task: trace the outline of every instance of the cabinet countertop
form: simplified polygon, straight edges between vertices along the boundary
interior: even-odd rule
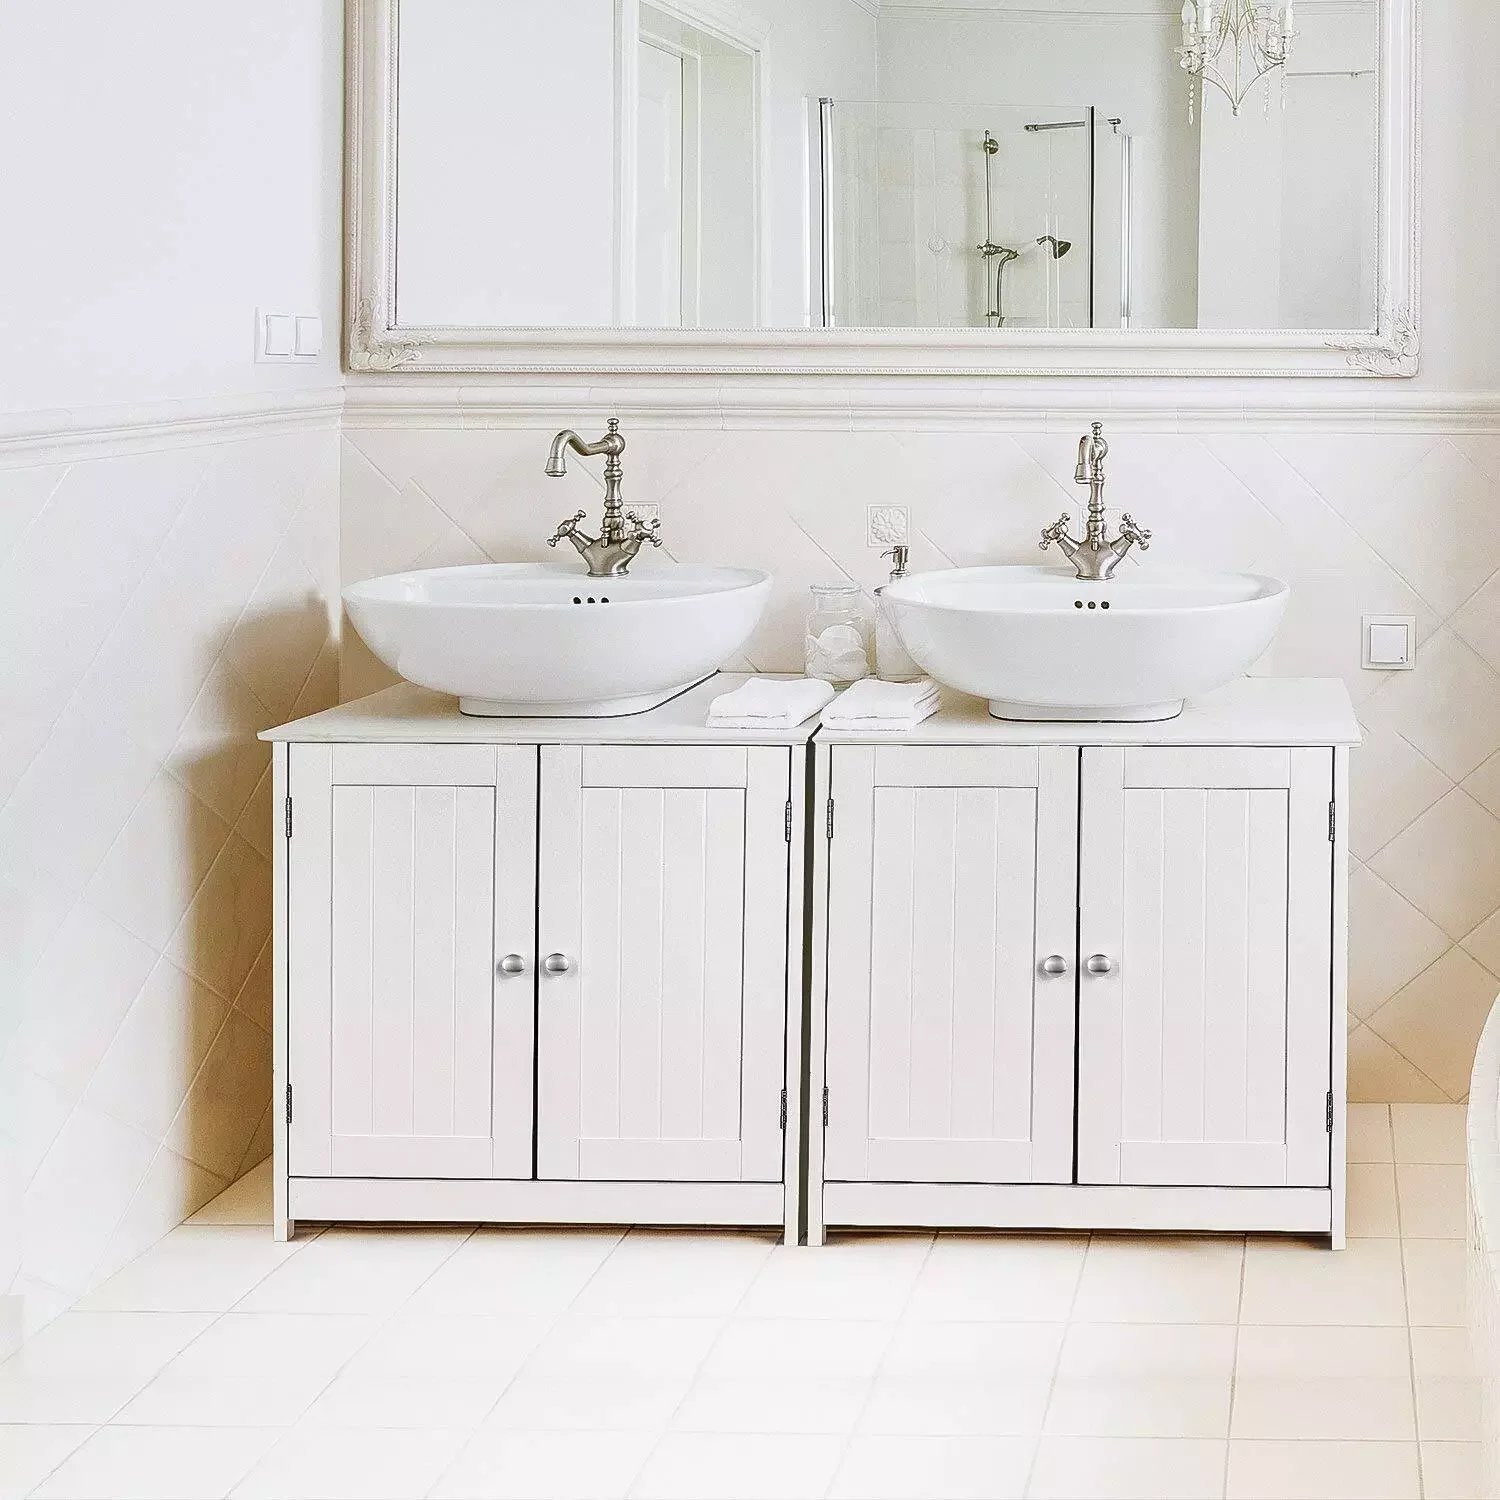
[[[262,733],[263,740],[305,743],[309,742],[453,744],[724,744],[790,746],[805,744],[817,729],[817,716],[796,727],[743,730],[709,729],[705,723],[710,701],[742,684],[749,674],[719,673],[654,709],[629,716],[605,718],[505,718],[462,715],[455,698],[405,683]]]
[[[1345,684],[1335,679],[1243,678],[1188,705],[1179,718],[1157,724],[1005,722],[990,717],[983,701],[944,690],[942,710],[909,733],[880,735],[819,728],[817,718],[791,729],[726,730],[708,728],[704,722],[710,700],[746,681],[746,674],[721,673],[653,710],[637,715],[606,719],[488,718],[461,715],[454,698],[403,683],[362,699],[264,732],[261,739],[279,742],[665,744],[803,745],[815,734],[828,744],[1011,745],[1037,746],[1132,745],[1321,746],[1357,744],[1362,736]]]

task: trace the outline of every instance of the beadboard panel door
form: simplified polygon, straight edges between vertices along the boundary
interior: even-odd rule
[[[1073,1151],[1078,751],[1071,748],[947,748],[839,746],[832,750],[827,981],[827,1120],[824,1173],[831,1180],[1008,1183],[1071,1182]],[[1065,972],[1050,976],[1041,965],[1052,954],[1066,961]]]
[[[1079,1181],[1098,1184],[1326,1187],[1331,1179],[1326,1107],[1331,1076],[1332,964],[1330,801],[1333,795],[1331,750],[1086,748],[1082,782]],[[1093,954],[1112,961],[1108,973],[1088,972]]]
[[[790,752],[777,747],[543,747],[538,952],[563,956],[567,970],[539,976],[538,1176],[545,1179],[668,1181],[780,1181],[782,1174],[781,1106],[785,1059]]]
[[[289,1060],[295,1102],[290,1141],[292,1168],[297,1175],[447,1178],[530,1177],[532,1164],[533,952],[536,751],[522,746],[339,746],[293,748],[294,833],[290,857],[294,917],[291,960],[297,1022]],[[500,956],[514,951],[526,964],[520,975],[501,972]]]

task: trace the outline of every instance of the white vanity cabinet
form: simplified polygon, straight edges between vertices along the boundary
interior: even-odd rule
[[[825,802],[814,891],[813,1095],[809,1236],[816,1243],[826,1225],[929,1225],[1321,1231],[1342,1242],[1347,751],[1359,733],[1341,684],[1248,679],[1157,725],[1009,725],[989,718],[980,704],[956,700],[910,735],[881,739],[819,731],[814,811]]]
[[[405,685],[273,732],[283,825],[277,856],[277,1226],[285,1235],[297,1221],[431,1220],[779,1224],[796,1236],[802,1027],[803,871],[806,730],[757,737],[704,730],[707,699],[730,686],[721,677],[650,713],[623,720],[466,720],[450,701]]]

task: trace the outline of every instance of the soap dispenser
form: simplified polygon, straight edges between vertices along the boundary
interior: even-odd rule
[[[910,682],[925,675],[907,651],[896,629],[881,586],[875,589],[876,619],[876,675],[882,680],[894,682]],[[894,560],[890,580],[894,581],[907,576],[908,547],[902,543],[881,555]]]

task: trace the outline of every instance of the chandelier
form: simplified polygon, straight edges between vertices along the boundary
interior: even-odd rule
[[[1293,0],[1187,0],[1182,9],[1183,42],[1176,50],[1182,68],[1190,75],[1189,120],[1194,118],[1195,98],[1206,82],[1221,90],[1237,117],[1246,98],[1260,81],[1286,64],[1296,32],[1293,25]]]

